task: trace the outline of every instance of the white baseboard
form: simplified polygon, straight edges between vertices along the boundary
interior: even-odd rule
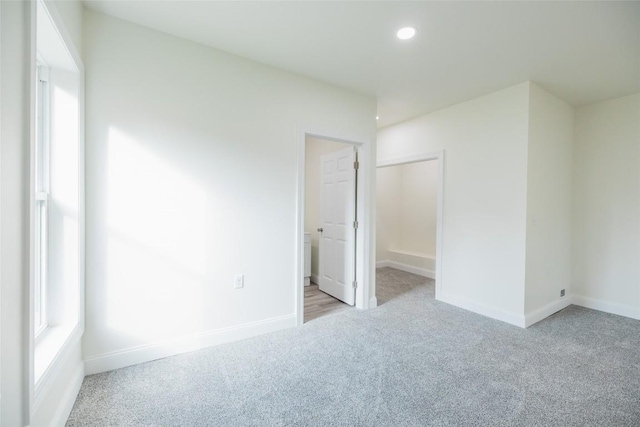
[[[579,295],[574,294],[572,297],[572,304],[583,307],[635,319],[640,320],[640,308],[635,306],[624,304],[614,303]]]
[[[565,308],[572,304],[572,298],[568,296],[558,300],[552,302],[525,315],[525,328],[526,328],[540,321]]]
[[[407,272],[433,279],[435,279],[435,273],[434,271],[417,267],[411,265],[405,264],[390,260],[385,260],[376,262],[376,268],[388,267]]]
[[[488,317],[498,320],[523,328],[525,327],[525,316],[520,314],[509,312],[491,307],[456,295],[442,293],[437,299],[441,301],[469,311]]]
[[[319,285],[319,277],[316,275],[312,274],[310,277],[312,283],[317,285],[318,283]]]
[[[59,406],[53,417],[50,426],[53,427],[64,427],[72,410],[82,385],[85,375],[85,368],[84,363],[81,362],[77,367],[69,381],[69,384],[62,398]]]
[[[87,375],[104,372],[154,360],[221,344],[236,341],[263,334],[297,326],[297,317],[293,314],[221,329],[158,343],[143,345],[95,356],[85,357],[85,369]]]

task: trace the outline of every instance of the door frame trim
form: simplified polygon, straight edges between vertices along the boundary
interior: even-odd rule
[[[376,169],[381,168],[433,160],[437,161],[438,168],[437,199],[436,239],[436,262],[435,285],[435,299],[440,300],[443,294],[442,288],[443,242],[443,213],[444,191],[444,150],[433,152],[423,153],[395,158],[378,162]]]
[[[347,144],[357,147],[359,159],[359,168],[356,206],[359,224],[356,242],[356,276],[358,284],[356,290],[355,305],[356,309],[368,309],[376,306],[375,291],[375,252],[374,248],[375,242],[372,197],[372,187],[375,170],[375,148],[371,139],[360,136],[344,135],[339,132],[306,128],[298,131],[297,188],[295,238],[295,310],[298,327],[304,323],[304,255],[305,201],[306,137],[314,137]]]

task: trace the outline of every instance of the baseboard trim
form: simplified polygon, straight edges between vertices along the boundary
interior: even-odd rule
[[[468,311],[501,321],[521,328],[525,328],[525,317],[520,314],[508,312],[488,306],[484,304],[473,301],[466,298],[451,294],[443,293],[437,297],[437,300],[450,304]]]
[[[318,285],[319,283],[319,277],[316,275],[312,274],[310,277],[311,282],[314,284]]]
[[[532,325],[571,305],[572,301],[571,297],[566,297],[559,300],[550,303],[529,313],[525,314],[525,329]]]
[[[221,344],[240,340],[263,334],[297,326],[297,318],[295,314],[290,314],[250,323],[202,333],[163,342],[143,345],[85,358],[85,370],[87,375],[104,372],[171,356],[201,349]]]
[[[64,427],[69,417],[81,388],[85,375],[85,366],[83,362],[80,362],[74,371],[60,404],[52,419],[50,426],[53,427]]]
[[[573,294],[572,297],[572,304],[579,306],[604,312],[631,318],[633,319],[640,320],[640,308],[625,304],[613,303],[580,295]]]
[[[431,270],[421,268],[405,264],[390,260],[384,260],[376,262],[376,268],[388,267],[407,272],[433,279],[435,279],[435,272]]]

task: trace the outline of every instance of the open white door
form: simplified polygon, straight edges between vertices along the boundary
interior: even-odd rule
[[[357,167],[355,146],[328,154],[321,157],[322,185],[321,206],[319,236],[319,289],[350,305],[355,305],[355,275],[356,241],[355,237],[357,228],[356,217],[356,179]]]

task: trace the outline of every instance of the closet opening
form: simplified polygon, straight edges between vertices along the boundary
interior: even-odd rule
[[[443,152],[388,161],[377,165],[376,182],[377,195],[376,204],[376,297],[379,305],[418,289],[432,299],[439,293],[442,255],[442,232]]]

